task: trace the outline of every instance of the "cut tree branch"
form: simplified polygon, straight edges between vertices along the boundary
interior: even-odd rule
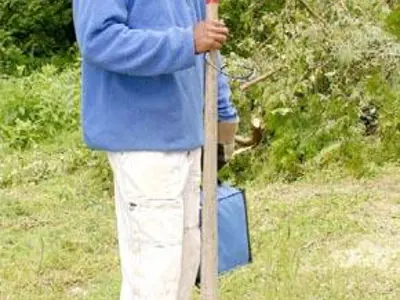
[[[247,151],[252,149],[259,145],[261,143],[263,136],[263,132],[262,123],[260,119],[255,117],[252,121],[252,136],[250,137],[243,137],[239,135],[238,134],[235,138],[235,143],[240,147],[233,153],[233,157]]]
[[[240,90],[243,91],[247,90],[249,88],[254,85],[259,83],[269,78],[285,68],[287,67],[283,66],[282,67],[260,76],[240,86]]]

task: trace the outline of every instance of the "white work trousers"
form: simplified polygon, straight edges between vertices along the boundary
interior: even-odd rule
[[[199,223],[201,164],[201,149],[183,152],[135,152],[109,153],[108,155],[114,174],[116,213],[120,256],[122,273],[122,283],[120,300],[190,300],[200,261],[200,234]]]

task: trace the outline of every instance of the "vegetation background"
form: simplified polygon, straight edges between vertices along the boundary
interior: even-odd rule
[[[221,297],[228,299],[400,299],[400,267],[399,263],[400,211],[399,162],[400,154],[400,2],[391,0],[271,0],[267,1],[223,0],[220,13],[232,31],[229,44],[224,48],[227,70],[236,77],[254,68],[256,75],[272,73],[267,79],[245,91],[239,89],[240,82],[232,81],[233,99],[240,112],[242,134],[248,133],[251,118],[257,115],[263,122],[265,135],[259,148],[235,159],[220,175],[226,180],[246,188],[249,195],[252,241],[255,254],[255,264],[221,278]],[[80,58],[76,46],[69,0],[0,0],[0,299],[117,299],[120,280],[116,242],[110,171],[103,154],[86,150],[81,139],[79,114],[80,88]]]

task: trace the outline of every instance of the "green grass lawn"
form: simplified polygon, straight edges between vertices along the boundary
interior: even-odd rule
[[[262,183],[247,186],[254,260],[253,264],[221,278],[221,299],[252,299],[290,300],[299,299],[360,299],[400,299],[400,168],[392,166],[381,170],[375,178],[362,181],[350,179],[323,180],[311,179],[292,184]],[[36,150],[23,154],[4,154],[0,166],[3,178],[0,193],[0,300],[69,299],[118,299],[120,279],[118,255],[116,243],[113,200],[109,193],[99,188],[99,183],[91,167],[69,168],[69,151]],[[35,156],[55,167],[33,165]],[[40,176],[45,168],[47,176]],[[27,180],[33,175],[35,180]]]

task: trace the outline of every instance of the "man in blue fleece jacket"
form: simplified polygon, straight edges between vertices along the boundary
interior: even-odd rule
[[[226,41],[228,30],[222,22],[205,21],[205,0],[73,0],[74,20],[79,47],[83,56],[82,71],[82,116],[85,141],[90,148],[107,152],[114,174],[116,211],[122,274],[121,300],[189,300],[199,266],[200,252],[199,210],[200,160],[204,137],[203,126],[203,109],[205,53],[211,50],[219,50]],[[230,91],[227,78],[220,74],[218,105],[220,122],[236,124],[237,117],[230,101]]]

